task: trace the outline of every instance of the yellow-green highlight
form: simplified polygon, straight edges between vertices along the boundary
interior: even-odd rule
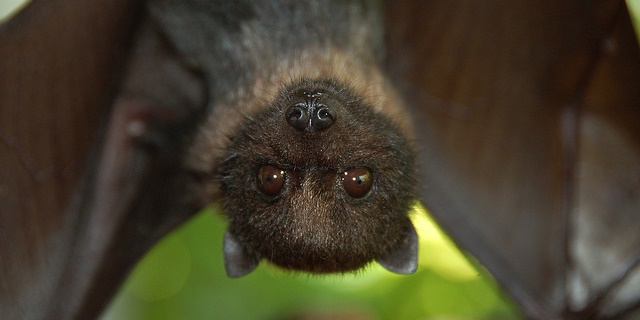
[[[637,38],[639,43],[640,43],[640,0],[626,0],[627,7],[633,24],[635,29]]]
[[[30,2],[26,0],[0,0],[0,23],[2,23],[9,19]]]

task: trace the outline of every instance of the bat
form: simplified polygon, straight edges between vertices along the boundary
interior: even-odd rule
[[[95,318],[136,261],[152,244],[211,200],[220,201],[231,224],[224,242],[227,274],[240,277],[254,269],[261,258],[288,269],[320,273],[352,271],[375,259],[393,272],[410,273],[415,267],[415,235],[405,211],[417,196],[457,243],[478,258],[532,319],[634,317],[638,310],[637,271],[637,208],[638,74],[637,47],[621,1],[500,3],[396,2],[385,5],[386,20],[380,21],[380,3],[362,2],[351,4],[330,1],[306,4],[303,15],[293,6],[277,7],[278,2],[256,5],[249,2],[219,3],[200,1],[109,1],[91,3],[52,1],[46,5],[36,2],[0,29],[0,162],[3,168],[0,175],[1,251],[0,313],[3,318],[42,319]],[[349,212],[348,220],[370,238],[353,240],[350,228],[331,233],[330,212]],[[325,143],[341,133],[345,149],[329,149]],[[293,214],[313,210],[322,214],[303,221]],[[344,105],[354,106],[363,122],[355,121]],[[287,240],[277,244],[260,242],[266,235]],[[359,251],[358,257],[345,257],[344,251]],[[310,11],[326,20],[306,19]],[[358,143],[382,149],[374,153]],[[385,225],[382,236],[373,230]],[[36,30],[60,30],[45,34]]]
[[[131,72],[126,76],[124,91],[129,98],[164,102],[180,93],[168,90],[154,97],[157,75],[139,65],[185,65],[185,75],[194,69],[205,84],[189,101],[206,101],[204,115],[185,151],[185,169],[201,179],[204,202],[218,201],[230,223],[224,240],[225,266],[229,276],[238,277],[252,271],[263,258],[284,268],[319,273],[355,271],[375,259],[392,272],[413,273],[417,267],[417,235],[407,215],[415,199],[414,153],[410,143],[411,128],[406,113],[382,71],[378,52],[382,43],[380,3],[361,4],[338,1],[319,1],[306,8],[287,1],[230,4],[213,1],[163,1],[148,2],[149,25],[142,28],[140,47],[134,49]],[[149,62],[150,51],[162,43],[176,51],[164,61]],[[303,21],[325,21],[320,25]],[[184,86],[173,86],[181,93]]]

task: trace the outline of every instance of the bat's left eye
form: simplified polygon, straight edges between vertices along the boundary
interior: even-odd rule
[[[284,171],[272,165],[264,165],[259,169],[258,176],[258,184],[261,191],[265,194],[270,196],[274,196],[278,194],[282,188],[284,183],[284,179],[285,173]]]
[[[361,168],[355,168],[345,171],[342,179],[345,190],[350,197],[357,198],[361,198],[367,195],[371,189],[373,184],[373,180],[372,175],[369,169],[360,167]]]

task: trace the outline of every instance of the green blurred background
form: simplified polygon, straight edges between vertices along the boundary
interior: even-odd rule
[[[226,224],[212,205],[159,242],[138,265],[103,315],[101,320],[128,319],[380,319],[507,319],[522,318],[517,310],[498,288],[495,282],[474,259],[461,253],[433,222],[419,205],[412,216],[420,237],[420,267],[414,275],[407,276],[395,275],[374,264],[355,274],[332,276],[315,276],[287,273],[263,262],[256,271],[240,279],[228,279],[224,272],[222,257],[222,240]],[[23,4],[25,0],[0,0],[0,22]],[[627,0],[636,26],[640,26],[640,0]]]

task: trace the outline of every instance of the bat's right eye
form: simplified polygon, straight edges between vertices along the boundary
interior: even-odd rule
[[[350,197],[355,198],[361,198],[367,195],[371,189],[373,184],[372,174],[369,169],[362,167],[358,168],[355,168],[345,171],[342,180],[345,190]]]
[[[258,176],[258,185],[260,190],[265,194],[270,196],[274,196],[278,194],[281,190],[284,183],[285,171],[278,168],[272,165],[264,165],[259,169]]]

